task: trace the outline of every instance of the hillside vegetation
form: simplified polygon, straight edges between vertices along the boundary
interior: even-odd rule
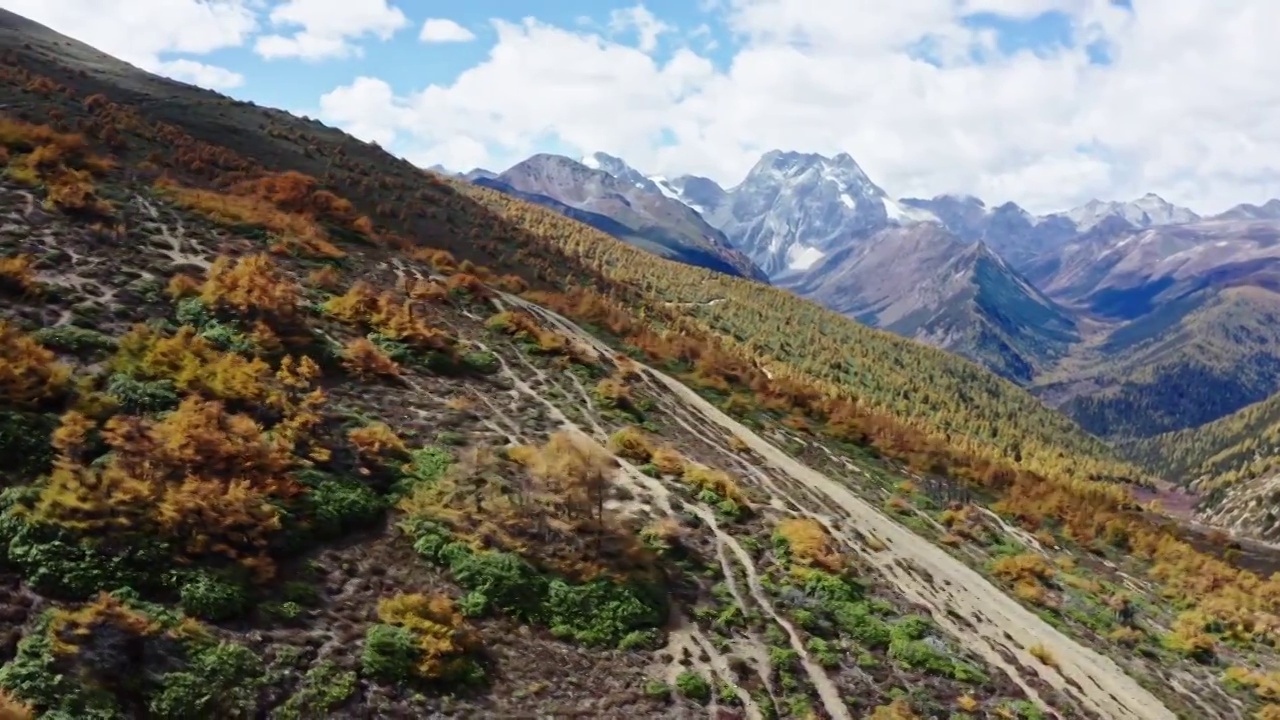
[[[662,717],[707,713],[746,717],[1044,717],[1048,709],[1068,718],[1277,717],[1280,586],[1143,512],[1114,478],[1135,475],[1101,445],[1009,384],[962,360],[866,329],[782,292],[658,260],[550,212],[480,188],[460,188],[330,129],[149,76],[4,12],[0,77],[0,214],[0,456],[0,527],[0,712],[17,718],[495,716],[515,714]]]
[[[1077,367],[1057,373],[1066,381],[1050,376],[1036,391],[1097,436],[1119,440],[1150,437],[1207,424],[1268,397],[1280,388],[1280,295],[1260,287],[1234,287],[1215,292],[1194,294],[1172,301],[1145,317],[1111,331],[1102,342],[1068,362]]]

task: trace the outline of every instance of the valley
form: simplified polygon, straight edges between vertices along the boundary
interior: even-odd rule
[[[1192,519],[1270,540],[1280,402],[1273,371],[1272,202],[1205,220],[1150,197],[1040,218],[971,198],[891,199],[850,157],[769,151],[737,189],[694,177],[647,177],[604,152],[577,160],[540,153],[500,173],[427,170],[323,123],[151,74],[9,11],[0,9],[0,630],[0,719],[574,717],[873,720],[1188,720],[1280,717],[1280,556],[1260,542],[1241,543]],[[1205,501],[1163,513],[1150,500],[1179,497],[1174,478]],[[1227,242],[1217,260],[1195,249]]]

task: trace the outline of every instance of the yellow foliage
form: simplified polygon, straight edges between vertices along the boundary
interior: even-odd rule
[[[1280,702],[1280,672],[1261,672],[1238,666],[1228,667],[1224,675],[1224,680],[1230,684],[1234,684],[1249,688],[1259,699],[1270,702]]]
[[[628,426],[614,433],[609,439],[609,450],[621,457],[637,463],[648,463],[653,455],[653,441],[650,436],[638,427]]]
[[[325,312],[346,323],[357,324],[365,321],[372,313],[376,306],[378,296],[371,285],[361,280],[353,283],[343,295],[332,297],[323,306]]]
[[[1109,633],[1107,637],[1112,642],[1128,647],[1134,647],[1145,637],[1141,631],[1134,628],[1121,626],[1117,628]]]
[[[975,713],[980,709],[981,704],[972,694],[965,694],[956,699],[956,707],[963,712],[970,713]]]
[[[376,344],[364,337],[359,337],[348,342],[344,345],[342,364],[347,371],[360,378],[367,379],[380,378],[397,378],[401,376],[402,371],[400,366],[380,349]]]
[[[71,370],[57,361],[55,354],[5,320],[0,319],[0,403],[29,408],[39,406],[41,402],[59,395],[67,388]]]
[[[174,300],[190,297],[198,296],[201,292],[202,282],[185,273],[178,273],[171,277],[167,285],[167,292]]]
[[[611,377],[600,380],[595,389],[595,395],[612,407],[625,410],[632,407],[633,401],[630,387],[620,377]]]
[[[691,462],[686,465],[682,474],[682,480],[700,490],[709,490],[722,497],[732,501],[745,510],[750,508],[750,503],[748,499],[732,476],[725,472]]]
[[[201,290],[201,299],[211,307],[221,307],[243,315],[264,316],[283,319],[292,316],[297,306],[299,295],[297,285],[283,274],[268,255],[258,254],[235,259],[220,255],[209,270],[209,275]]]
[[[105,216],[112,212],[111,204],[97,197],[93,182],[95,175],[103,175],[115,167],[109,159],[100,158],[89,153],[87,144],[82,136],[57,132],[47,126],[39,126],[5,117],[0,119],[0,143],[9,155],[6,173],[12,180],[30,186],[43,185],[46,193],[45,206],[49,208]]]
[[[901,698],[897,698],[888,704],[875,708],[871,714],[867,716],[867,720],[922,720],[920,716],[913,710],[907,701]]]
[[[1253,715],[1254,720],[1280,720],[1280,704],[1271,703],[1264,706],[1257,712]]]
[[[685,457],[675,449],[664,446],[654,450],[650,461],[663,475],[673,475],[678,476],[683,474],[688,463]]]
[[[416,671],[423,679],[445,679],[455,676],[464,670],[468,655],[479,647],[478,636],[468,627],[451,599],[442,595],[415,594],[400,594],[378,601],[378,617],[382,622],[406,628],[417,638],[422,656]]]
[[[168,379],[181,391],[198,392],[226,400],[259,401],[266,397],[271,373],[270,366],[259,358],[248,359],[238,354],[220,351],[189,326],[180,327],[173,336],[165,337],[149,326],[138,325],[120,340],[118,351],[111,361],[111,367],[115,371],[141,375],[151,379]]]
[[[815,565],[829,571],[838,573],[844,569],[845,561],[833,539],[819,522],[811,518],[787,518],[778,523],[776,533],[786,540],[792,555],[798,561],[807,565]]]
[[[57,433],[64,449],[34,509],[43,520],[84,532],[107,533],[117,530],[149,532],[174,541],[186,557],[219,556],[238,561],[265,578],[273,571],[267,553],[270,537],[280,527],[277,508],[271,503],[295,496],[303,490],[289,475],[301,462],[293,454],[297,431],[307,425],[291,426],[289,418],[269,433],[249,416],[225,412],[221,404],[190,395],[176,409],[158,420],[115,415],[101,427],[101,438],[110,451],[104,463],[82,466],[75,455],[76,442],[85,433],[83,416],[69,415]]]
[[[400,437],[385,423],[377,422],[348,431],[347,437],[361,456],[373,458],[381,458],[393,455],[403,455],[408,453],[408,448]]]
[[[163,177],[157,184],[157,189],[179,204],[202,214],[216,222],[231,225],[256,225],[264,228],[281,238],[273,249],[285,252],[294,252],[305,257],[335,259],[345,257],[345,253],[332,244],[323,228],[316,222],[315,213],[301,211],[301,207],[282,207],[261,192],[262,186],[243,185],[228,193],[184,187]]]
[[[34,720],[35,716],[32,708],[20,702],[7,693],[4,689],[0,689],[0,720]]]
[[[104,592],[99,594],[96,599],[73,610],[60,608],[52,611],[48,631],[53,641],[54,653],[61,655],[73,655],[78,652],[78,643],[96,631],[101,631],[105,626],[130,638],[154,634],[159,631],[159,626],[143,614],[130,609],[114,596]]]
[[[1216,653],[1217,640],[1205,631],[1210,622],[1210,618],[1201,612],[1193,610],[1181,613],[1175,620],[1169,633],[1165,638],[1165,645],[1170,649],[1190,657],[1202,657],[1211,656]]]
[[[341,280],[341,276],[331,265],[326,265],[322,267],[311,271],[308,275],[308,283],[311,287],[323,290],[329,291],[337,289],[340,285]]]
[[[1041,554],[1029,552],[1014,556],[1003,557],[993,563],[991,570],[996,577],[1011,583],[1027,582],[1037,584],[1052,580],[1055,575],[1055,570]]]
[[[39,287],[31,256],[24,254],[0,258],[0,292],[12,294],[27,294],[36,291]]]
[[[1037,643],[1027,650],[1028,652],[1040,662],[1046,666],[1058,668],[1058,661],[1051,651],[1041,643]]]

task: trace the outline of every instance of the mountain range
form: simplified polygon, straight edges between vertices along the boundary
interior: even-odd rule
[[[1150,193],[1127,202],[1093,200],[1070,210],[1035,216],[1011,201],[993,207],[970,195],[941,195],[931,198],[892,198],[845,152],[834,156],[774,150],[765,153],[739,184],[726,188],[703,176],[647,176],[616,156],[596,152],[578,161],[554,155],[536,155],[501,173],[474,170],[466,179],[548,206],[644,249],[705,268],[770,282],[867,324],[964,355],[1032,391],[1102,437],[1144,437],[1206,423],[1280,391],[1280,327],[1271,322],[1280,307],[1280,200],[1239,205],[1209,218]]]
[[[0,599],[0,716],[3,720],[376,717],[875,718],[1276,718],[1280,636],[1275,551],[1237,537],[1228,542],[1142,500],[1163,488],[1156,479],[1025,389],[960,356],[864,324],[797,294],[825,297],[902,334],[985,332],[991,346],[1071,360],[1099,322],[1054,299],[984,237],[961,237],[935,213],[878,195],[849,159],[774,155],[758,198],[698,181],[634,176],[601,155],[580,162],[543,156],[514,171],[445,178],[325,124],[157,76],[0,8]],[[1266,470],[1280,406],[1269,400],[1192,431],[1126,442],[1127,453],[1191,473]],[[1234,530],[1276,535],[1273,486],[1239,477],[1215,516]],[[762,199],[770,194],[811,212],[803,254],[788,254],[785,212]],[[800,198],[792,182],[865,184],[863,196],[820,190],[854,215]],[[822,218],[860,228],[853,238],[817,234]],[[933,279],[906,295],[879,276]],[[1247,307],[1257,283],[1221,290]]]

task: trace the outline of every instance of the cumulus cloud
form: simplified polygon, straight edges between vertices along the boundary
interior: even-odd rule
[[[1206,212],[1280,195],[1280,85],[1272,81],[1280,50],[1266,29],[1280,26],[1280,4],[1266,0],[1133,0],[1128,8],[1107,0],[723,0],[705,5],[735,38],[735,53],[723,68],[688,48],[665,54],[652,52],[667,25],[640,6],[613,16],[606,34],[527,20],[518,24],[496,21],[497,41],[486,59],[448,84],[415,89],[378,86],[382,102],[348,107],[328,118],[387,141],[425,162],[439,162],[461,142],[478,164],[499,166],[553,143],[579,151],[607,150],[650,172],[704,174],[728,186],[737,182],[764,151],[775,147],[829,153],[848,151],[891,193],[910,196],[967,191],[994,203],[1015,200],[1035,211],[1057,210],[1094,198],[1132,198],[1152,190]],[[1001,53],[994,29],[972,21],[974,12],[1022,22],[1047,12],[1065,14],[1074,42],[1048,50]],[[1091,62],[1090,52],[1104,49],[1111,64]],[[330,109],[350,85],[326,95]]]
[[[162,60],[161,55],[172,53],[200,54],[243,45],[258,26],[253,0],[113,0],[108,11],[100,0],[4,0],[2,6],[145,69],[209,88],[224,89],[238,86],[245,78],[224,68],[186,59]]]
[[[231,89],[241,86],[246,78],[241,74],[221,67],[184,58],[160,61],[155,69],[157,73],[204,88],[219,90]]]
[[[418,38],[423,42],[433,43],[466,42],[476,39],[476,34],[452,20],[441,18],[428,18],[423,24]]]
[[[292,35],[274,34],[258,37],[254,46],[256,52],[265,59],[294,58],[313,61],[324,59],[357,56],[362,52],[357,40],[369,35],[384,41],[409,24],[409,20],[401,10],[383,0],[288,0],[272,8],[268,17],[274,27],[298,27]]]

